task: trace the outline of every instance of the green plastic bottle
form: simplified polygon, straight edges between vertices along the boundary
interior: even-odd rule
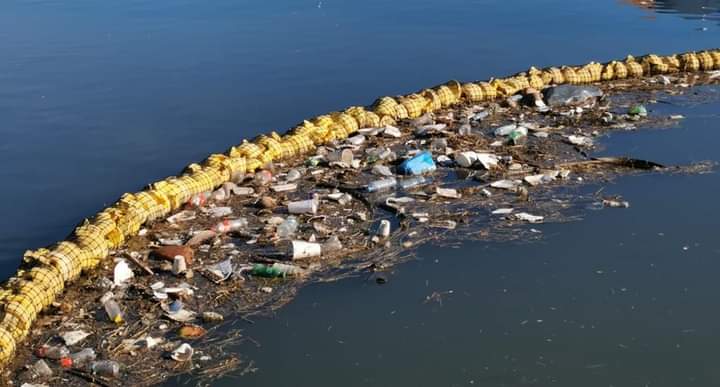
[[[271,265],[261,264],[254,264],[250,274],[254,276],[264,277],[271,278],[276,278],[280,277],[283,278],[287,276],[299,275],[303,273],[302,269],[292,265],[283,264],[279,263],[275,263]]]

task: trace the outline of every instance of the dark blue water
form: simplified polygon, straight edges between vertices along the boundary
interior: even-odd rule
[[[353,104],[367,104],[380,95],[405,93],[452,79],[472,80],[513,73],[529,67],[603,60],[649,52],[668,53],[718,46],[717,1],[656,1],[659,11],[612,0],[352,1],[348,0],[242,1],[137,0],[120,2],[86,1],[5,1],[0,4],[0,177],[0,273],[4,278],[13,273],[24,250],[46,245],[66,236],[77,222],[106,206],[122,193],[177,172],[185,165],[265,131],[286,129],[302,119]],[[463,385],[504,386],[537,385],[642,386],[719,385],[716,303],[719,247],[714,236],[720,209],[715,198],[720,180],[714,175],[690,176],[653,175],[623,179],[606,189],[631,201],[631,209],[587,212],[585,221],[569,225],[543,225],[544,241],[526,245],[468,243],[455,251],[427,246],[420,250],[421,260],[400,267],[387,286],[379,287],[359,279],[309,287],[273,320],[263,320],[246,331],[263,345],[258,349],[246,344],[237,349],[255,360],[261,371],[240,381],[230,379],[222,385],[341,385],[412,386]],[[688,117],[680,129],[613,135],[607,149],[669,163],[716,159],[718,104],[682,110]],[[428,294],[448,291],[441,302],[423,303]]]

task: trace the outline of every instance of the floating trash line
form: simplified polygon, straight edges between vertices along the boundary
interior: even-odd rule
[[[40,312],[52,303],[68,284],[75,280],[84,272],[93,270],[112,250],[120,247],[147,222],[162,218],[180,208],[194,196],[214,189],[247,173],[252,173],[271,162],[287,161],[310,152],[321,145],[344,139],[361,128],[392,126],[399,120],[417,118],[425,114],[458,104],[483,102],[511,96],[527,88],[539,90],[548,85],[583,84],[672,73],[716,70],[720,69],[720,49],[665,56],[649,55],[601,64],[594,62],[585,65],[553,67],[539,69],[532,67],[527,71],[509,77],[476,82],[461,83],[454,81],[403,96],[379,98],[369,107],[352,106],[346,109],[306,120],[283,135],[273,132],[232,147],[224,154],[213,154],[199,164],[191,164],[179,175],[153,183],[141,192],[123,194],[116,203],[81,223],[67,239],[49,247],[25,252],[22,263],[16,275],[8,280],[0,290],[0,363],[5,363],[13,357],[17,344],[26,338],[33,323]]]

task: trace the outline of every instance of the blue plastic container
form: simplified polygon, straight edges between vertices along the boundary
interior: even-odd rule
[[[408,175],[418,175],[422,174],[436,170],[436,166],[432,158],[432,154],[427,151],[423,151],[412,158],[404,161],[399,168],[400,173]]]

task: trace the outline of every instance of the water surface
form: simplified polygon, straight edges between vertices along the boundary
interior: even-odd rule
[[[288,128],[301,119],[354,104],[367,104],[380,95],[405,93],[452,79],[472,80],[513,73],[529,67],[603,60],[648,52],[669,53],[717,46],[718,1],[622,2],[618,1],[424,0],[368,1],[332,0],[257,1],[237,0],[32,1],[6,0],[0,6],[0,182],[0,273],[4,278],[14,272],[24,249],[44,246],[67,236],[74,224],[114,201],[120,194],[179,171],[185,165],[260,133]],[[523,245],[470,243],[453,250],[426,246],[419,251],[422,260],[399,267],[387,286],[379,287],[359,279],[309,287],[273,320],[262,320],[247,330],[263,347],[241,346],[236,350],[256,360],[260,372],[239,381],[230,379],[218,385],[362,385],[397,386],[478,385],[496,386],[537,385],[659,386],[718,384],[715,297],[718,247],[713,236],[717,223],[717,177],[653,175],[623,179],[608,189],[632,201],[630,210],[589,212],[582,223],[542,226],[543,242]],[[669,163],[716,159],[718,105],[690,108],[680,130],[612,135],[607,149]],[[444,302],[422,302],[435,291]]]

